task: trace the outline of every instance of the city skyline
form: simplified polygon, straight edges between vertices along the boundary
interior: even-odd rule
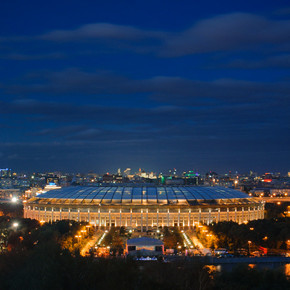
[[[161,172],[175,167],[181,170],[197,169],[201,172],[212,170],[220,173],[229,171],[248,172],[278,172],[285,173],[290,170],[289,131],[290,88],[289,83],[290,53],[290,8],[285,5],[285,1],[263,1],[263,5],[257,2],[227,1],[201,3],[169,1],[165,3],[149,1],[142,3],[110,1],[103,3],[69,1],[42,3],[31,1],[31,5],[18,1],[1,3],[0,16],[1,27],[0,36],[0,165],[19,171],[26,171],[110,172],[120,168],[147,168],[155,172]]]

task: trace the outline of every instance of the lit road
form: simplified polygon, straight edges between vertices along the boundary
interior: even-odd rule
[[[99,230],[97,230],[92,237],[82,249],[81,248],[80,255],[85,256],[87,252],[88,252],[90,248],[94,246],[99,239],[103,233],[103,231]]]
[[[187,231],[186,233],[191,240],[195,246],[196,247],[200,249],[204,249],[204,246],[203,245],[199,240],[196,235],[196,234],[195,230],[190,230],[192,231]]]

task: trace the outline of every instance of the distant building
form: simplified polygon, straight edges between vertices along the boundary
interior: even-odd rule
[[[183,185],[185,183],[184,179],[180,178],[169,178],[171,179],[167,178],[169,179],[165,179],[165,184],[168,185]]]
[[[21,194],[20,189],[0,189],[0,199],[11,199],[13,197],[19,197]]]

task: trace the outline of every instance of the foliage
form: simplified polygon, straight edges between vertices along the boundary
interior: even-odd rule
[[[224,272],[215,274],[211,272],[209,268],[197,262],[193,259],[180,259],[169,263],[155,262],[137,262],[129,259],[95,259],[91,257],[82,257],[76,252],[68,250],[71,244],[77,244],[74,236],[85,224],[69,221],[62,221],[44,224],[41,228],[36,220],[22,219],[19,223],[19,231],[12,230],[11,234],[21,234],[23,238],[11,251],[0,255],[0,284],[2,290],[27,289],[54,289],[58,290],[93,289],[124,289],[128,290],[135,289],[154,289],[165,290],[174,289],[178,290],[201,289],[207,290],[222,289],[289,289],[289,282],[282,273],[274,271],[262,271],[240,268],[230,273]],[[182,241],[180,233],[176,230],[165,228],[164,233],[166,238],[176,246],[177,242]],[[118,239],[122,233],[122,229],[113,227],[107,236],[106,243],[119,244]],[[230,230],[233,234],[238,232],[230,228],[237,227],[233,224],[219,224],[219,231]],[[10,218],[0,218],[0,227],[9,227],[12,221]],[[256,227],[265,225],[254,224]],[[212,229],[218,225],[212,225]]]
[[[290,202],[283,202],[279,204],[275,203],[266,203],[265,206],[265,210],[266,212],[265,217],[268,219],[278,218],[282,217],[286,217],[287,210],[288,209],[286,208],[290,206]]]
[[[178,229],[175,227],[172,228],[164,227],[163,233],[164,237],[163,240],[165,249],[166,248],[173,249],[177,249],[177,247],[178,245],[183,246],[183,241],[180,233]]]
[[[277,249],[286,248],[286,244],[287,240],[290,240],[290,218],[278,218],[274,219],[257,220],[251,221],[247,224],[239,224],[231,221],[227,222],[212,223],[208,228],[209,232],[213,234],[216,238],[216,242],[215,247],[220,248],[226,248],[232,250],[240,248],[248,248],[248,243],[250,240],[253,245],[268,248]],[[204,238],[199,231],[199,239]]]
[[[14,218],[19,218],[23,217],[23,207],[22,203],[0,203],[0,213],[1,211],[2,215],[7,216]]]
[[[124,236],[125,235],[124,230],[122,227],[112,227],[108,233],[106,235],[103,242],[106,246],[110,246],[111,252],[112,250],[114,254],[123,252],[124,240],[123,242],[122,236]]]

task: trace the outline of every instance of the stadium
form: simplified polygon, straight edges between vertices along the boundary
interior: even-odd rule
[[[251,220],[260,219],[264,218],[264,204],[255,198],[251,197],[244,193],[236,190],[222,187],[172,186],[123,186],[94,187],[84,187],[78,186],[52,190],[34,197],[26,202],[24,208],[24,216],[44,222],[66,219],[89,222],[97,227],[104,228],[109,228],[115,226],[122,226],[143,231],[160,227],[169,226],[173,226],[183,228],[190,228],[199,223],[203,223],[208,224],[212,222],[227,221],[231,220],[240,223],[244,223]]]

